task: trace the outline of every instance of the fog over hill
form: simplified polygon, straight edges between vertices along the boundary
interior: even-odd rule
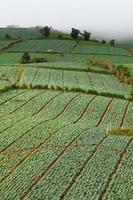
[[[0,18],[0,27],[5,27],[9,25],[15,24],[26,27],[40,25],[48,25],[61,30],[70,31],[71,27],[78,28],[83,31],[84,29],[93,33],[93,37],[103,37],[106,39],[114,38],[117,39],[133,38],[133,28],[132,24],[133,18],[133,14],[132,10],[133,6],[133,1],[131,0],[87,0],[48,0],[50,1],[42,0],[19,0],[21,1],[15,0],[1,0],[0,9],[1,7]]]

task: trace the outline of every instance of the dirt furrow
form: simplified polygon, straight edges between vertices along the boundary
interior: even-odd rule
[[[36,71],[32,81],[31,82],[32,85],[36,77],[39,70],[39,67]]]
[[[130,100],[127,104],[124,112],[121,120],[120,127],[122,128],[124,124],[124,121],[128,113],[129,106],[130,104]]]
[[[71,99],[59,114],[56,114],[58,115],[54,118],[48,119],[36,124],[36,125],[31,128],[25,132],[15,140],[11,143],[6,146],[5,148],[0,151],[0,155],[2,153],[10,147],[20,139],[23,137],[29,132],[38,126],[42,124],[51,120],[57,119],[63,112],[64,114],[64,112],[72,101],[74,101],[72,100],[78,96],[77,94],[75,97]],[[5,130],[5,131],[9,129],[11,127],[13,126],[11,126],[9,127],[3,130]],[[19,119],[18,123],[20,121]],[[26,119],[25,117],[24,119]],[[14,124],[16,124],[15,122]],[[2,132],[3,134],[3,131]]]
[[[113,97],[109,102],[101,116],[96,126],[97,127],[99,127],[102,123],[106,115],[107,114],[113,100]]]
[[[107,189],[108,189],[113,179],[113,178],[117,173],[124,157],[126,154],[129,146],[133,141],[133,137],[129,139],[129,141],[126,146],[120,154],[119,153],[119,158],[115,165],[114,169],[110,174],[108,177],[108,178],[107,182],[103,191],[102,190],[99,196],[98,200],[102,200],[106,198],[103,197],[105,197]]]
[[[91,103],[96,97],[95,95],[89,102],[82,113],[81,114],[77,119],[73,122],[74,124],[80,121],[85,115],[86,114]]]
[[[8,99],[0,103],[0,106],[15,98],[20,95],[27,92],[29,90],[25,90],[27,91],[24,91],[12,97],[11,97]]]
[[[1,117],[0,118],[0,119],[6,116],[10,115],[20,109],[32,100],[43,93],[44,93],[44,91],[40,93],[35,95],[35,96],[32,97],[27,101],[18,107],[16,108],[12,111],[7,114],[6,114]]]
[[[58,94],[53,97],[46,103],[38,110],[32,114],[32,116],[37,115],[39,113],[49,104],[58,96],[62,93],[64,92],[59,92]]]
[[[67,187],[60,197],[60,199],[58,200],[64,200],[66,197],[68,193],[73,186],[78,180],[82,174],[83,171],[87,164],[91,159],[97,152],[97,151],[101,145],[105,140],[108,136],[107,134],[96,146],[89,157],[87,159],[82,166],[75,174]]]
[[[42,173],[43,174],[38,175],[34,180],[34,181],[27,189],[23,194],[21,199],[20,197],[21,200],[22,200],[26,198],[32,190],[44,177],[50,170],[62,157],[66,151],[67,150],[73,145],[73,144],[81,135],[86,129],[84,130],[77,135],[79,136],[77,136],[71,140],[71,142],[65,146],[65,147],[59,154],[47,167]]]
[[[58,114],[53,118],[51,119],[53,120],[57,119],[59,117],[67,110],[68,106],[72,103],[75,98],[79,96],[79,94],[75,96],[66,104],[66,105],[60,113]]]
[[[56,133],[60,130],[66,126],[67,126],[69,125],[65,125],[56,130],[51,133],[50,134],[49,136],[36,147],[31,149],[31,151],[24,156],[23,159],[20,160],[17,165],[14,165],[16,166],[12,168],[12,169],[4,178],[0,179],[0,184],[3,184],[10,175],[24,162],[27,160],[37,152],[39,151],[42,146],[52,138],[55,134]]]

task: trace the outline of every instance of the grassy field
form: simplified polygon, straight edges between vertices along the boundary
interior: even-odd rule
[[[89,66],[85,64],[85,60],[111,59],[114,63],[126,65],[132,69],[133,60],[132,56],[121,55],[122,52],[117,51],[118,55],[92,55],[80,53],[65,53],[71,49],[76,52],[78,47],[73,47],[73,41],[60,41],[56,40],[54,44],[57,49],[61,49],[62,53],[53,54],[45,53],[30,53],[31,57],[43,57],[48,59],[48,62],[42,63],[20,64],[19,60],[25,50],[24,46],[19,53],[21,43],[12,46],[14,53],[4,52],[0,54],[0,137],[0,199],[5,200],[100,200],[132,200],[133,188],[132,158],[133,150],[133,135],[120,134],[123,130],[133,130],[133,101],[128,99],[132,94],[131,86],[118,81],[113,73],[98,66]],[[28,50],[42,49],[43,52],[51,44],[51,40],[44,40],[41,47],[38,39],[29,44],[29,39],[26,43]],[[111,130],[117,130],[117,135],[110,134]],[[89,43],[82,43],[90,50]],[[101,47],[95,46],[98,52]],[[106,45],[103,53],[106,53]],[[108,47],[111,53],[112,48]]]

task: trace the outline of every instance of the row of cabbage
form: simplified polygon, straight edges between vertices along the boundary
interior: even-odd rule
[[[25,86],[28,87],[28,85],[32,85],[32,87],[47,88],[66,90],[75,90],[84,92],[88,93],[89,91],[93,91],[98,93],[109,94],[121,95],[123,99],[124,97],[126,98],[130,97],[131,87],[128,85],[121,83],[115,79],[115,77],[111,74],[105,74],[92,72],[80,71],[75,71],[65,70],[59,69],[61,70],[52,69],[29,67],[22,68],[4,66],[6,67],[0,67],[0,83],[1,89],[5,87],[15,83],[19,81],[19,86],[21,87]],[[92,67],[92,71],[94,70]]]
[[[82,91],[87,93],[90,91],[95,91],[100,94],[100,93],[120,95],[125,97],[126,98],[130,97],[131,87],[116,80],[114,76],[110,74],[104,74],[89,72],[83,72],[63,70],[46,69],[32,68],[28,67],[30,68],[25,68],[25,71],[23,79],[19,82],[20,86],[22,86],[25,84],[31,84],[33,88],[34,87],[40,87],[45,88],[46,86],[49,88],[58,89],[62,89]]]
[[[83,63],[87,60],[108,60],[116,64],[132,64],[133,62],[133,57],[129,56],[111,55],[104,55],[96,54],[98,55],[84,54],[69,54],[65,53],[62,55],[63,54],[45,53],[30,53],[31,58],[38,57],[45,58],[50,62],[72,62]],[[11,53],[4,52],[0,54],[0,65],[9,64],[20,64],[19,62],[21,57],[23,53],[9,52]],[[38,65],[37,63],[36,65]]]
[[[117,137],[110,136],[105,139],[105,129],[90,129],[86,130],[79,127],[73,128],[73,126],[68,126],[59,130],[48,140],[48,132],[44,131],[47,126],[42,126],[41,128],[29,134],[29,138],[32,136],[38,138],[42,135],[39,142],[45,141],[36,152],[31,144],[31,139],[26,139],[26,143],[19,143],[21,149],[22,145],[24,152],[23,151],[24,156],[29,153],[29,155],[21,165],[17,168],[14,171],[2,185],[0,191],[2,199],[18,199],[27,197],[27,199],[50,199],[54,197],[54,199],[76,199],[80,197],[82,199],[98,199],[106,187],[110,176],[113,172],[120,157],[121,152],[125,150],[129,141],[128,137]],[[121,173],[114,174],[116,177],[109,182],[109,187],[114,185],[116,179],[116,184],[119,184],[119,178],[122,174]],[[128,167],[127,163],[122,160],[124,166],[119,166],[119,171]],[[121,197],[119,190],[116,190],[114,200]],[[130,179],[127,182],[128,187],[130,187]],[[25,151],[27,147],[31,147],[29,150]],[[131,160],[131,155],[127,155]],[[37,143],[35,143],[35,147],[37,148]],[[30,155],[30,149],[32,152]],[[111,196],[110,192],[108,196]],[[131,191],[130,188],[127,189]],[[124,193],[123,197],[125,197]]]
[[[86,162],[84,169],[84,176],[76,182],[75,186],[68,192],[67,197],[70,198],[76,198],[77,193],[77,189],[85,187],[84,192],[80,192],[81,198],[83,195],[86,200],[93,193],[94,197],[99,196],[106,184],[108,177],[113,169],[119,157],[119,152],[124,149],[129,139],[128,137],[120,137],[116,138],[111,136],[100,146],[96,154],[93,154],[94,150],[101,140],[105,137],[106,129],[92,129],[99,123],[97,123],[106,109],[111,99],[103,97],[97,97],[89,95],[69,93],[63,93],[54,91],[32,90],[15,90],[2,94],[0,105],[1,105],[1,130],[0,139],[1,143],[0,150],[4,150],[1,154],[1,161],[0,165],[2,173],[1,174],[2,185],[0,191],[3,199],[19,198],[25,195],[27,190],[42,175],[47,173],[46,179],[40,183],[37,182],[37,187],[33,188],[29,198],[37,199],[45,197],[49,198],[54,194],[55,199],[59,198],[65,190],[73,177]],[[112,102],[109,112],[116,110],[115,117],[111,116],[112,126],[118,119],[118,126],[120,123],[120,117],[124,111],[127,103],[126,101],[114,99]],[[94,176],[96,180],[92,180],[92,170],[95,165],[95,173],[100,175]],[[97,187],[98,180],[103,181],[102,187]],[[116,104],[121,105],[122,112],[116,108]],[[65,185],[61,184],[61,180],[66,180]],[[91,193],[85,192],[88,191],[87,185],[91,189]],[[82,133],[87,127],[89,132]],[[92,155],[90,161],[86,163],[91,154]],[[107,114],[102,119],[106,121]],[[49,167],[54,161],[53,168]],[[38,192],[38,196],[36,196],[35,188]],[[90,176],[90,178],[86,180],[86,177]],[[86,181],[91,179],[90,183]],[[94,188],[98,188],[95,192]],[[78,137],[81,131],[81,136]],[[79,122],[73,124],[75,121]]]

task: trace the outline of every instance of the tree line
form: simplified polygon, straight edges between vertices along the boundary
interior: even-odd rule
[[[85,30],[82,33],[79,29],[73,28],[72,28],[70,33],[70,37],[75,40],[77,40],[77,42],[81,39],[83,39],[85,41],[90,41],[90,40],[92,33],[89,32]],[[39,31],[43,38],[49,38],[52,31],[52,27],[46,26],[42,27],[37,27]],[[5,38],[6,40],[10,40],[12,39],[10,35],[9,34],[5,34]],[[115,45],[115,41],[114,39],[109,41],[110,45],[114,46]],[[58,34],[58,39],[63,39],[63,38],[65,39],[61,33]],[[107,42],[104,40],[102,40],[102,43],[104,44]],[[100,41],[94,39],[93,41],[98,42]],[[21,39],[21,37],[18,38]]]
[[[72,28],[71,31],[70,35],[72,39],[78,40],[80,36],[82,36],[85,42],[86,41],[90,41],[90,39],[91,35],[93,34],[85,30],[84,30],[83,34],[79,29]],[[49,37],[51,33],[52,27],[45,26],[45,27],[40,28],[39,31],[42,35],[43,37],[48,38],[49,38]],[[115,44],[115,40],[113,39],[114,40],[110,40],[110,45],[114,46]],[[60,39],[63,39],[62,35],[60,33],[58,38]],[[104,44],[107,42],[104,40],[102,40],[102,43]],[[97,41],[96,39],[95,41]]]

